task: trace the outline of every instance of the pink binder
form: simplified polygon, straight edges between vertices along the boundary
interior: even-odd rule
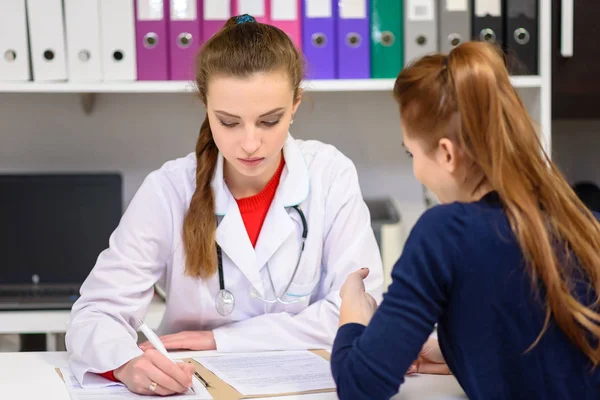
[[[193,80],[195,75],[195,56],[202,41],[202,31],[200,23],[202,19],[202,0],[170,0],[169,37],[170,71],[170,80],[182,80],[186,81]]]
[[[271,2],[270,7],[271,24],[286,32],[300,50],[302,47],[302,25],[301,0],[268,0]]]
[[[168,0],[135,0],[135,4],[137,73],[138,80],[169,80],[169,75],[167,22],[168,16]]]
[[[232,15],[231,9],[233,0],[203,0],[203,6],[202,35],[203,41],[207,41],[209,39],[222,28],[227,21]]]
[[[270,17],[269,19],[270,12],[269,8],[270,4],[270,0],[233,0],[233,14],[236,15],[248,14],[255,18],[258,22],[268,24],[270,23]]]

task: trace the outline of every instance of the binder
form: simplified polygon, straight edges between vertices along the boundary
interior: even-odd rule
[[[202,36],[205,41],[209,39],[222,28],[229,18],[231,18],[231,4],[229,0],[204,0],[203,7],[203,27]]]
[[[135,26],[136,46],[137,68],[137,79],[142,81],[155,80],[169,80],[168,37],[167,31],[168,5],[168,0],[135,0]]]
[[[338,0],[337,28],[337,52],[338,56],[337,65],[337,74],[339,79],[366,79],[370,78],[370,39],[369,0]]]
[[[457,46],[462,43],[470,40],[471,36],[471,9],[469,0],[442,0],[441,9],[439,14],[440,20],[439,27],[440,25],[439,39],[440,51],[444,53],[448,53]]]
[[[506,42],[508,65],[509,71],[514,75],[536,75],[539,73],[538,68],[538,54],[539,35],[538,0],[506,0],[506,9],[507,13],[506,24]]]
[[[103,76],[100,45],[100,33],[99,0],[64,0],[67,52],[67,63],[69,74],[69,80],[75,82],[90,82],[103,80]]]
[[[436,4],[436,0],[405,0],[405,21],[404,32],[405,36],[404,40],[405,48],[405,64],[415,59],[434,52],[438,51],[438,30]]]
[[[302,35],[301,12],[301,4],[300,0],[271,0],[270,8],[271,12],[270,16],[271,24],[286,32],[298,49],[302,47]],[[327,3],[330,0],[320,0]]]
[[[66,51],[64,25],[62,0],[27,0],[27,10],[31,48],[31,58],[33,69],[33,77],[35,81],[61,81],[67,79]]]
[[[398,0],[371,0],[371,78],[396,78],[403,66],[403,19],[402,2]]]
[[[307,62],[307,74],[308,79],[335,79],[337,74],[336,63],[336,56],[337,52],[335,23],[334,4],[338,0],[304,0],[304,7],[302,19],[302,49]]]
[[[186,81],[194,79],[195,63],[195,56],[202,42],[202,31],[200,22],[202,19],[202,10],[201,3],[197,0],[170,0],[169,42],[170,80],[184,80]]]
[[[255,18],[258,22],[268,24],[270,23],[270,19],[269,4],[270,0],[233,0],[233,15],[239,15],[246,14],[250,15]],[[227,0],[220,0],[225,1]]]
[[[105,81],[132,81],[137,79],[137,64],[135,40],[135,21],[134,4],[133,0],[100,0],[100,23],[101,47],[103,64],[103,68]]]
[[[0,34],[0,80],[7,81],[27,81],[31,79],[29,48],[29,43],[27,29],[26,7],[25,0],[0,0]]]
[[[502,0],[474,0],[472,26],[472,36],[473,40],[484,41],[496,44],[502,44],[504,41],[503,2]]]

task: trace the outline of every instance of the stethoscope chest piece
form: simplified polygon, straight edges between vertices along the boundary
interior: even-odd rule
[[[226,316],[232,313],[235,305],[235,298],[233,294],[229,290],[225,289],[221,289],[218,294],[215,300],[215,306],[218,313],[223,316]]]

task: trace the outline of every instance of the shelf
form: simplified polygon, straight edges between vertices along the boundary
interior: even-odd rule
[[[191,92],[195,91],[193,82],[177,81],[137,81],[132,82],[90,83],[79,83],[63,82],[51,83],[29,82],[18,83],[8,82],[0,82],[0,93],[180,93]],[[317,80],[304,82],[303,86],[307,91],[316,92],[340,92],[363,91],[392,91],[395,79],[365,79],[363,80]],[[520,76],[510,78],[517,88],[537,88],[541,87],[542,78],[538,76]]]

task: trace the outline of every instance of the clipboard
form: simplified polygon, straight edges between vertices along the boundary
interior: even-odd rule
[[[288,393],[277,393],[245,396],[238,391],[195,360],[189,358],[184,360],[193,363],[196,370],[209,385],[207,388],[208,392],[212,395],[215,400],[234,400],[275,397],[297,395],[334,392],[337,390],[335,389],[313,390]],[[309,351],[323,358],[328,361],[330,361],[330,354],[325,350],[311,350]]]

